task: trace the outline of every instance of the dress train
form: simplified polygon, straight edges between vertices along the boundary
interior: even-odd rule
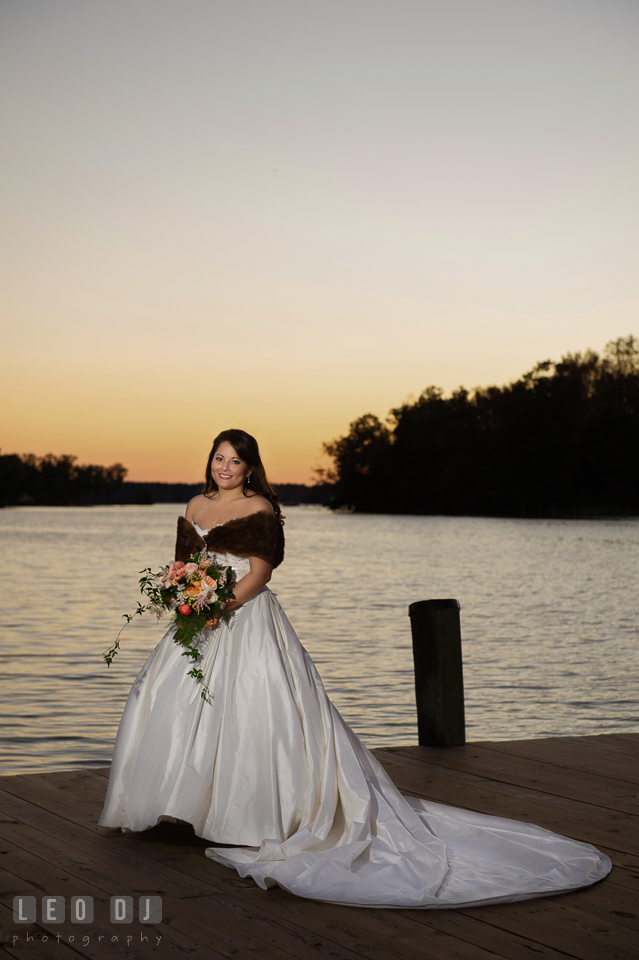
[[[599,880],[611,870],[610,860],[593,846],[557,835],[534,825],[480,814],[401,794],[381,766],[331,704],[311,658],[301,644],[274,594],[267,587],[237,611],[229,625],[221,625],[202,634],[200,667],[213,696],[211,704],[202,700],[170,629],[148,659],[134,683],[125,708],[117,738],[107,796],[100,825],[134,831],[147,830],[165,817],[191,822],[196,834],[212,841],[205,855],[254,879],[263,888],[278,885],[298,896],[354,906],[444,908],[512,901],[572,890]],[[230,557],[240,576],[248,561]]]

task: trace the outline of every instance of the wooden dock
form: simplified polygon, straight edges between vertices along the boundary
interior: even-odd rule
[[[457,910],[430,911],[340,907],[297,898],[278,888],[266,891],[203,856],[206,842],[194,836],[189,828],[165,823],[143,834],[128,836],[96,827],[109,773],[104,769],[0,777],[0,925],[3,933],[0,957],[52,960],[146,957],[249,960],[362,960],[497,960],[568,960],[637,960],[639,953],[639,734],[478,743],[456,748],[399,747],[374,751],[403,792],[458,806],[535,823],[568,836],[593,843],[608,854],[615,865],[611,876],[593,887],[573,893],[512,904]],[[109,897],[120,895],[138,896],[161,895],[164,918],[159,926],[109,923]],[[42,923],[39,902],[43,895],[71,897],[92,896],[95,900],[95,921],[89,925]],[[11,902],[16,894],[38,898],[37,924],[14,924]]]

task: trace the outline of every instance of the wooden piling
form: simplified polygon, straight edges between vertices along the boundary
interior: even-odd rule
[[[463,745],[465,741],[465,723],[460,618],[460,605],[457,599],[435,599],[415,602],[409,606],[414,656],[416,698],[418,721],[418,741],[421,746],[450,747]]]

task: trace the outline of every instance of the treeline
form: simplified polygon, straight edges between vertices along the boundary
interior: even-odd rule
[[[334,494],[333,485],[330,483],[320,483],[313,485],[291,484],[278,484],[274,485],[276,491],[283,506],[289,506],[301,504],[330,505]]]
[[[32,454],[0,455],[0,506],[21,505],[93,505],[97,504],[148,505],[155,503],[185,503],[202,491],[202,483],[125,482],[127,469],[119,463],[108,467],[93,465],[78,465],[76,457],[69,455],[56,456],[51,454],[39,458]],[[298,484],[278,484],[276,489],[283,504],[329,504],[333,487],[328,484],[308,485]]]
[[[133,505],[150,505],[156,503],[185,503],[202,491],[202,484],[171,483],[159,482],[130,482],[126,481],[114,497],[114,503]]]
[[[513,384],[470,390],[461,387],[446,398],[439,387],[429,386],[416,401],[391,410],[385,423],[370,413],[351,423],[349,434],[324,445],[325,452],[333,459],[333,469],[324,473],[324,479],[335,482],[333,505],[367,512],[538,517],[639,514],[639,339],[630,336],[609,342],[601,355],[590,350],[539,363]]]
[[[112,503],[122,487],[127,471],[123,465],[118,463],[107,467],[93,464],[79,465],[75,456],[67,455],[56,456],[51,453],[41,458],[34,455],[5,454],[0,456],[0,505],[84,505]]]
[[[125,482],[114,498],[113,502],[125,504],[180,503],[185,503],[202,491],[202,483],[190,484],[176,484],[156,482]],[[329,504],[332,496],[332,485],[328,484],[309,485],[297,484],[278,484],[274,486],[283,506],[302,504]]]

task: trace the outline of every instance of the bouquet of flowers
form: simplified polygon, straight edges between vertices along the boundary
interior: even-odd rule
[[[146,604],[138,603],[138,609],[132,614],[123,614],[126,622],[120,631],[113,646],[102,656],[109,667],[120,647],[120,637],[125,626],[137,616],[151,610],[159,618],[167,612],[174,612],[177,627],[174,639],[176,643],[184,647],[183,655],[189,657],[193,665],[187,675],[203,686],[201,697],[210,701],[210,692],[203,682],[203,673],[195,664],[201,655],[194,642],[196,635],[206,627],[215,627],[220,620],[228,622],[231,614],[225,610],[226,601],[234,599],[235,574],[230,566],[225,568],[214,563],[205,550],[190,555],[188,562],[176,561],[154,573],[149,567],[141,571],[140,592],[149,599]]]

